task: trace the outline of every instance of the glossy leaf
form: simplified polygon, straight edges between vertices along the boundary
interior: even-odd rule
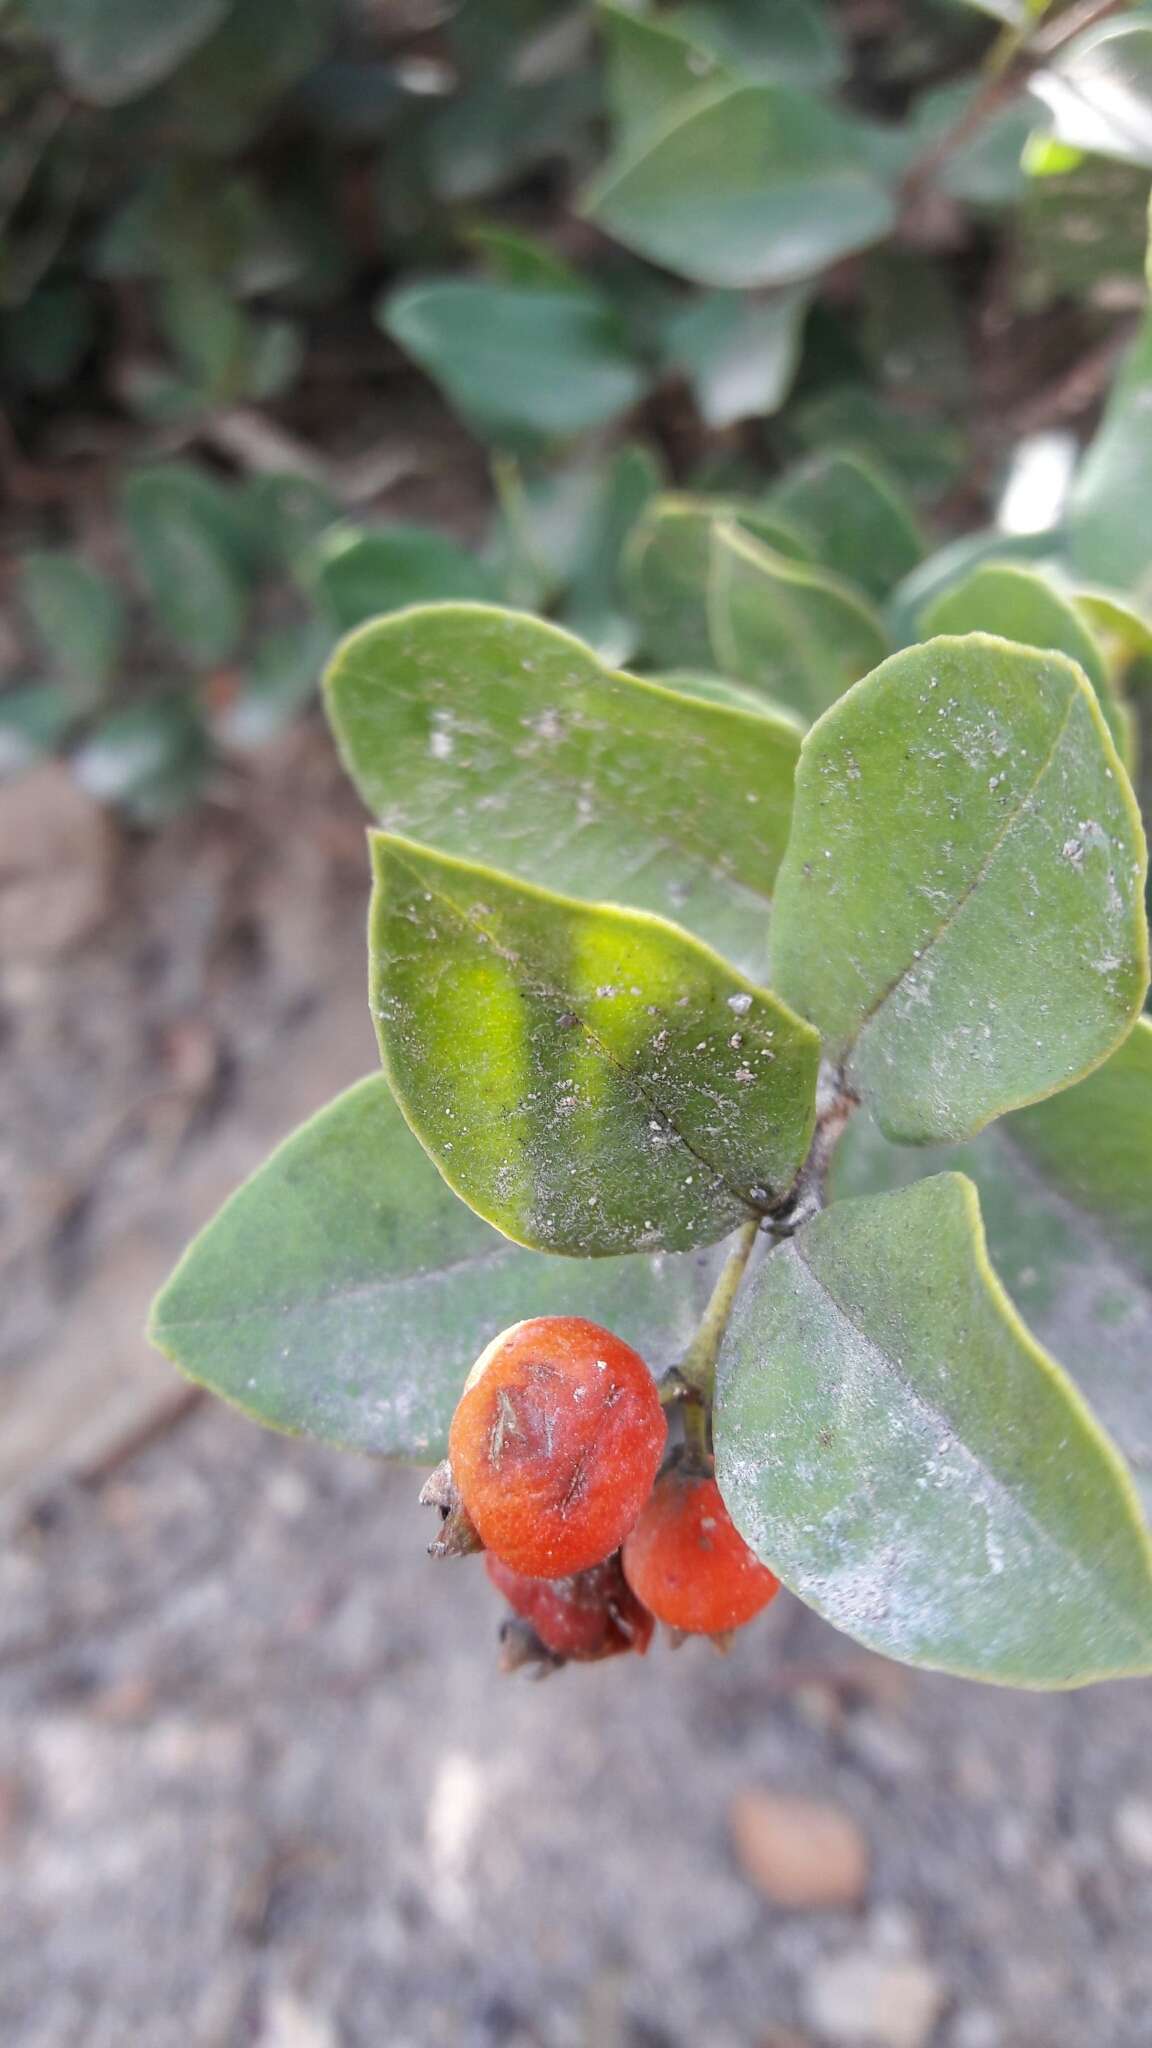
[[[1148,979],[1147,935],[1141,898],[1147,858],[1134,799],[1089,685],[1066,656],[1039,654],[980,634],[933,641],[893,657],[830,711],[806,739],[797,776],[794,827],[778,880],[773,932],[774,985],[821,1029],[888,1137],[913,1144],[969,1137],[995,1117],[1068,1086],[1102,1063],[1125,1037],[1140,1009]]]
[[[982,565],[940,597],[922,615],[921,630],[925,638],[981,631],[1032,647],[1063,652],[1081,667],[1095,691],[1112,738],[1125,765],[1131,767],[1133,748],[1132,722],[1114,687],[1099,644],[1077,607],[1038,572],[1019,564],[993,561]]]
[[[346,524],[327,529],[311,557],[309,580],[323,611],[337,631],[346,632],[371,619],[402,608],[447,599],[484,599],[496,595],[493,576],[482,563],[437,528],[399,524],[369,532]]]
[[[243,627],[247,605],[245,565],[240,555],[241,537],[223,491],[188,465],[174,463],[129,475],[123,490],[123,513],[132,544],[135,563],[163,629],[191,660],[211,665],[233,651]]]
[[[1073,148],[1145,166],[1152,166],[1152,20],[1103,21],[1075,40],[1052,67],[1033,76],[1029,88],[1047,107],[1056,140]]]
[[[1152,1669],[1152,1554],[1131,1479],[1111,1442],[1068,1380],[1022,1325],[988,1262],[976,1191],[963,1175],[944,1173],[897,1194],[836,1204],[766,1258],[739,1303],[719,1360],[716,1473],[733,1519],[760,1558],[817,1611],[854,1638],[903,1661],[1001,1683],[1058,1688]]]
[[[708,611],[713,652],[723,672],[761,689],[809,720],[819,715],[849,686],[882,660],[888,645],[881,621],[863,596],[832,573],[807,563],[791,561],[732,524],[717,524],[713,532]]]
[[[766,966],[769,899],[789,830],[799,733],[785,720],[710,703],[608,670],[579,642],[544,622],[483,606],[447,605],[414,610],[367,628],[343,643],[328,674],[328,707],[342,757],[366,804],[389,829],[574,895],[620,901],[672,917],[755,972]]]
[[[736,293],[714,293],[697,297],[676,313],[665,333],[666,362],[687,376],[705,425],[719,429],[748,418],[769,416],[778,410],[787,396],[798,365],[803,318],[809,302],[808,292],[796,288],[780,290],[761,300]]]
[[[480,1214],[517,1242],[574,1255],[685,1249],[714,1241],[792,1184],[810,1139],[818,1049],[816,1033],[680,929],[655,917],[560,897],[406,841],[372,835],[376,883],[370,920],[372,999],[386,1072],[405,1116],[451,1185]]]
[[[1152,1022],[1145,1017],[1111,1058],[1082,1084],[1002,1120],[963,1147],[913,1149],[889,1146],[865,1114],[853,1119],[834,1162],[833,1190],[838,1196],[874,1193],[906,1185],[921,1175],[954,1168],[970,1175],[979,1189],[993,1260],[1011,1296],[1032,1329],[1071,1373],[1126,1456],[1152,1514],[1152,1086]]]
[[[899,485],[885,475],[875,462],[850,450],[823,451],[787,474],[771,492],[768,504],[779,509],[812,539],[815,558],[873,598],[881,601],[920,562],[924,549],[916,518]]]
[[[444,1454],[449,1423],[467,1371],[491,1335],[527,1314],[579,1314],[612,1328],[660,1370],[684,1350],[706,1301],[713,1255],[653,1256],[578,1262],[531,1253],[511,1243],[459,1202],[425,1155],[397,1109],[383,1076],[373,1076],[347,1091],[287,1139],[196,1239],[155,1304],[150,1336],[188,1375],[266,1425],[357,1450],[431,1462]]]
[[[1084,578],[1152,599],[1152,370],[1152,319],[1149,315],[1116,383],[1102,421],[1084,457],[1071,494],[1067,522],[1070,560]]]
[[[843,256],[883,237],[893,222],[892,200],[872,171],[851,125],[817,100],[777,86],[707,87],[608,166],[586,198],[586,211],[607,232],[638,253],[695,282],[728,288],[786,284],[814,275]]]
[[[463,279],[448,279],[402,288],[384,302],[380,319],[395,341],[423,367],[478,433],[498,441],[569,438],[609,421],[630,408],[642,394],[645,378],[627,345],[613,309],[596,293],[537,289]]]
[[[19,592],[52,670],[81,701],[98,697],[112,679],[122,654],[125,626],[123,606],[115,586],[75,554],[38,549],[19,559]]]
[[[212,31],[228,11],[229,0],[181,0],[179,5],[157,4],[157,0],[24,0],[23,11],[30,25],[52,42],[69,86],[83,98],[103,107],[116,106],[148,89],[174,69]]]

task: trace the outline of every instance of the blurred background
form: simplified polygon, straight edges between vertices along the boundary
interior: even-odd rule
[[[364,820],[316,710],[317,675],[336,636],[370,615],[429,597],[487,597],[549,612],[619,662],[678,657],[678,624],[629,569],[629,539],[661,490],[773,505],[776,540],[817,515],[810,481],[847,454],[874,493],[853,532],[818,536],[834,573],[854,572],[877,504],[900,509],[886,603],[906,617],[979,551],[1069,559],[1086,580],[1121,584],[1138,610],[1152,592],[1151,382],[1109,397],[1144,313],[1152,97],[1152,9],[960,0],[733,0],[601,10],[563,0],[0,0],[0,1370],[0,2039],[11,2048],[997,2048],[1145,2048],[1152,2039],[1152,1695],[1144,1684],[1036,1697],[913,1675],[865,1654],[783,1596],[724,1659],[701,1644],[521,1683],[496,1673],[497,1600],[478,1565],[429,1565],[416,1474],[270,1436],[188,1388],[142,1338],[148,1301],[193,1232],[296,1122],[376,1064],[363,986]],[[725,116],[679,153],[676,122],[736,85],[774,93],[789,148],[767,163],[754,233],[728,207],[741,136]]]

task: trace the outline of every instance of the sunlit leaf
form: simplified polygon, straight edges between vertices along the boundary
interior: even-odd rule
[[[774,986],[817,1024],[889,1137],[914,1144],[970,1136],[996,1116],[1067,1087],[1102,1063],[1130,1031],[1148,984],[1148,950],[1142,900],[1146,853],[1135,802],[1089,684],[1070,661],[978,634],[931,642],[892,657],[823,717],[805,741],[797,776],[793,833],[777,881],[773,932]]]
[[[401,1109],[446,1178],[471,1207],[517,1242],[576,1255],[687,1249],[714,1241],[789,1187],[807,1150],[812,1124],[819,1040],[809,1027],[678,927],[647,915],[560,897],[401,839],[372,835],[376,884],[370,921],[372,1000],[386,1071]]]

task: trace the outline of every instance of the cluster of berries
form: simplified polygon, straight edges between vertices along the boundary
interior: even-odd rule
[[[659,1393],[643,1358],[611,1333],[579,1317],[544,1317],[516,1323],[489,1344],[470,1373],[451,1424],[448,1458],[426,1485],[420,1499],[439,1508],[445,1520],[432,1554],[457,1555],[483,1548],[490,1577],[514,1611],[503,1632],[504,1664],[549,1666],[647,1650],[657,1619],[679,1635],[700,1634],[721,1641],[765,1607],[778,1590],[778,1580],[753,1556],[729,1518],[705,1455],[680,1445],[666,1459],[667,1425]]]

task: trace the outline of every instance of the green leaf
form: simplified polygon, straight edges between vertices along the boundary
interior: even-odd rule
[[[14,777],[52,752],[63,739],[79,714],[76,702],[68,690],[58,684],[36,683],[0,693],[0,778]]]
[[[822,452],[787,474],[769,495],[768,506],[779,509],[804,533],[812,536],[815,558],[873,598],[882,599],[921,561],[924,550],[915,515],[899,484],[887,476],[875,462],[847,449]]]
[[[801,288],[782,289],[761,300],[736,293],[714,293],[696,297],[676,312],[665,332],[666,363],[687,377],[706,426],[721,429],[747,418],[768,416],[778,411],[787,396],[799,362],[801,328],[811,295]]]
[[[1071,564],[1084,578],[1152,599],[1152,315],[1147,316],[1139,338],[1125,361],[1096,434],[1085,455],[1072,490],[1066,523]]]
[[[787,559],[732,524],[718,524],[714,527],[708,610],[713,651],[722,671],[770,694],[809,720],[817,716],[852,684],[882,660],[888,645],[881,621],[861,594],[830,572]]]
[[[971,1136],[995,1117],[1068,1086],[1102,1063],[1126,1035],[1140,1009],[1148,978],[1147,936],[1141,898],[1147,856],[1135,801],[1089,685],[1072,662],[978,634],[934,641],[892,657],[828,713],[803,743],[792,837],[778,877],[773,931],[774,981],[787,1000],[816,1023],[889,1138],[922,1144]]]
[[[116,804],[138,823],[157,824],[183,810],[200,788],[208,763],[207,740],[199,720],[187,703],[170,697],[112,712],[95,727],[72,756],[72,769],[77,781],[89,794],[103,803]]]
[[[1145,1017],[1104,1065],[1074,1088],[1005,1118],[965,1147],[915,1149],[889,1146],[866,1115],[854,1117],[834,1162],[834,1193],[848,1196],[887,1191],[927,1174],[953,1168],[969,1174],[979,1188],[994,1264],[1028,1324],[1073,1375],[1130,1462],[1152,1514],[1152,1148],[1152,1022]]]
[[[580,275],[540,237],[512,230],[497,222],[475,222],[467,225],[464,238],[487,262],[493,274],[505,283],[519,287],[585,290]]]
[[[844,49],[829,9],[819,0],[772,0],[768,7],[760,0],[694,0],[675,8],[667,19],[745,78],[813,89],[835,85],[845,73]]]
[[[388,829],[578,896],[619,900],[675,919],[755,972],[766,966],[769,906],[774,877],[787,842],[799,735],[789,722],[729,705],[709,704],[607,669],[580,643],[548,624],[487,606],[448,605],[411,611],[360,631],[340,648],[326,678],[329,713],[345,765],[368,807]]]
[[[378,1074],[347,1091],[285,1141],[196,1239],[155,1303],[150,1337],[188,1375],[266,1425],[361,1451],[431,1462],[444,1454],[450,1420],[472,1361],[492,1334],[526,1315],[578,1314],[611,1328],[659,1369],[682,1354],[706,1303],[713,1255],[635,1257],[581,1262],[542,1256],[513,1245],[459,1202],[424,1154]]]
[[[622,444],[608,461],[576,463],[524,480],[513,465],[501,464],[497,480],[502,499],[502,518],[489,559],[494,561],[509,600],[536,609],[558,597],[558,621],[591,645],[604,661],[619,664],[636,651],[637,625],[625,610],[620,561],[633,529],[661,484],[661,473],[651,450],[639,444]]]
[[[720,1358],[716,1428],[717,1476],[733,1519],[752,1548],[800,1597],[853,1638],[902,1661],[998,1683],[1055,1688],[1152,1669],[1152,1554],[1131,1480],[1114,1447],[1063,1373],[1028,1334],[988,1262],[976,1191],[962,1174],[943,1174],[897,1194],[836,1204],[765,1260],[736,1309]]]
[[[429,374],[479,435],[501,442],[566,439],[608,422],[635,404],[643,392],[645,377],[630,351],[610,304],[592,291],[548,290],[449,278],[404,288],[388,296],[379,314],[386,331]]]
[[[975,568],[988,561],[1036,563],[1040,566],[1053,563],[1063,537],[1057,532],[1009,534],[996,527],[970,532],[934,551],[894,591],[885,610],[891,637],[899,647],[917,643],[923,638],[922,621],[930,606]]]
[[[197,153],[235,154],[260,129],[276,101],[321,58],[332,31],[335,0],[231,0],[218,25],[158,91],[155,110],[165,129]]]
[[[246,673],[240,688],[213,720],[213,732],[222,744],[242,752],[254,749],[270,740],[299,714],[315,693],[330,646],[330,630],[321,620],[268,630],[256,643],[246,667]]]
[[[708,612],[708,595],[712,572],[712,536],[718,520],[734,521],[769,536],[777,553],[806,554],[803,537],[789,534],[784,516],[764,517],[757,508],[741,500],[682,496],[671,492],[654,500],[632,534],[625,553],[622,575],[629,604],[640,625],[644,649],[651,659],[662,666],[690,666],[709,671],[715,666]]]
[[[880,464],[918,497],[934,498],[953,483],[965,467],[964,442],[954,426],[943,419],[908,415],[866,386],[841,384],[790,409],[787,424],[805,446],[850,448]]]
[[[483,564],[436,528],[400,524],[386,529],[364,531],[348,524],[328,528],[311,557],[309,580],[320,605],[337,630],[344,633],[371,619],[407,606],[453,598],[483,600],[495,594],[493,577]]]
[[[880,239],[893,225],[893,201],[872,172],[852,126],[814,98],[777,86],[707,87],[605,168],[585,199],[585,211],[605,230],[634,251],[695,282],[727,288],[787,284],[814,275],[843,256]]]
[[[924,638],[981,631],[1032,647],[1062,652],[1079,665],[1093,687],[1120,758],[1130,769],[1133,755],[1133,731],[1131,717],[1116,692],[1099,644],[1072,600],[1061,595],[1041,574],[1018,564],[991,561],[980,566],[937,600],[921,616],[921,630]]]
[[[122,506],[138,570],[164,631],[189,659],[208,666],[227,657],[234,649],[243,628],[247,606],[245,566],[240,558],[240,532],[235,512],[222,489],[188,465],[173,463],[132,473],[123,487]]]
[[[660,918],[561,897],[399,839],[373,834],[376,885],[370,919],[372,1000],[386,1071],[404,1115],[451,1185],[480,1214],[517,1242],[574,1255],[685,1249],[714,1241],[789,1188],[806,1153],[812,1129],[818,1046],[817,1034],[696,940]]]
[[[256,476],[243,487],[244,512],[260,542],[261,565],[299,575],[311,566],[311,553],[315,542],[340,516],[336,501],[324,485],[308,476],[286,471]]]
[[[20,594],[51,668],[82,702],[98,698],[111,682],[123,652],[125,621],[122,602],[114,585],[75,554],[43,550],[26,553],[19,561]]]
[[[179,5],[157,4],[157,0],[24,0],[23,11],[30,26],[52,42],[69,86],[83,98],[103,107],[117,106],[152,86],[174,69],[216,27],[228,11],[229,0],[181,0]]]
[[[1028,85],[1048,109],[1055,139],[1076,149],[1144,166],[1152,166],[1152,20],[1102,22],[1074,41],[1050,69],[1034,74]]]
[[[630,150],[688,99],[698,94],[702,81],[736,83],[732,73],[711,53],[705,51],[666,16],[659,19],[641,17],[619,5],[601,4],[599,18],[605,41],[606,85],[616,144]]]
[[[1114,593],[1093,587],[1081,587],[1072,594],[1076,610],[1085,620],[1103,654],[1116,687],[1122,691],[1128,688],[1141,689],[1152,679],[1152,620]]]

